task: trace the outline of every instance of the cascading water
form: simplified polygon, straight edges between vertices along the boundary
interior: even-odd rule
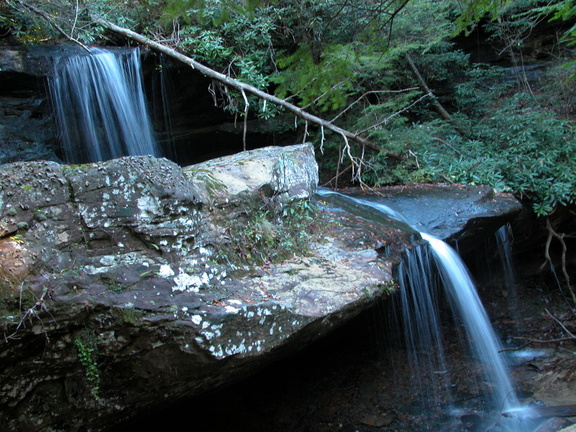
[[[504,225],[495,232],[495,237],[504,276],[505,285],[509,288],[514,288],[516,278],[512,256],[512,248],[510,242],[510,228],[508,225]]]
[[[464,264],[455,251],[444,242],[425,233],[421,233],[423,239],[430,244],[444,286],[448,295],[451,305],[458,317],[463,323],[472,350],[483,365],[486,380],[494,386],[494,406],[507,411],[518,407],[518,402],[508,375],[506,366],[500,354],[501,347],[492,327],[473,283]]]
[[[422,371],[429,372],[430,383],[424,387],[422,380],[414,380],[424,406],[438,406],[442,404],[439,392],[442,390],[449,391],[449,384],[445,380],[447,369],[444,351],[440,314],[437,299],[436,284],[434,280],[435,272],[429,248],[419,247],[411,250],[407,250],[404,259],[398,267],[398,281],[402,288],[399,293],[399,310],[404,330],[404,336],[407,349],[410,354],[408,358],[412,370],[417,372]]]
[[[438,275],[456,319],[462,323],[471,349],[482,366],[486,382],[494,389],[492,397],[492,407],[498,411],[518,412],[513,416],[499,417],[487,430],[507,430],[516,432],[533,430],[534,426],[526,413],[522,412],[507,371],[507,366],[500,352],[501,346],[484,309],[468,271],[458,254],[443,241],[420,231],[420,236],[428,243],[430,252],[420,247],[406,252],[406,256],[398,270],[398,278],[406,343],[411,354],[411,363],[418,367],[424,366],[433,374],[444,374],[446,368],[443,349],[434,274]],[[405,217],[380,202],[351,197],[321,188],[318,193],[325,198],[336,197],[338,202],[348,202],[348,208],[377,210],[390,218],[410,225]],[[425,357],[421,356],[417,352],[426,352]],[[436,389],[430,392],[434,398]]]
[[[130,155],[158,155],[146,107],[141,76],[140,54],[138,49],[116,53],[100,49],[93,49],[91,54],[80,55],[63,58],[55,64],[55,73],[50,85],[51,96],[63,151],[63,159],[69,163],[81,163],[108,160],[113,158]]]

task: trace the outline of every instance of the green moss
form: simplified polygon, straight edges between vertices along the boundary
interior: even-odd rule
[[[133,325],[137,325],[140,323],[142,315],[142,311],[136,310],[138,309],[126,308],[122,308],[121,311],[120,316],[123,322],[124,323]]]
[[[186,173],[187,177],[200,183],[205,185],[206,190],[209,194],[214,195],[226,189],[226,185],[221,181],[214,176],[208,169],[194,168],[187,168]]]
[[[252,210],[246,213],[241,221],[235,220],[228,223],[225,228],[230,242],[222,248],[216,258],[217,262],[245,265],[260,265],[267,262],[277,262],[298,255],[306,255],[309,251],[309,245],[314,234],[319,228],[316,222],[316,209],[306,200],[294,201],[281,209],[279,215],[276,208],[264,211],[257,209]]]

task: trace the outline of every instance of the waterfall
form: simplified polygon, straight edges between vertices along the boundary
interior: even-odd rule
[[[518,402],[508,375],[507,369],[500,353],[501,347],[478,295],[473,282],[464,264],[455,251],[444,242],[425,233],[421,233],[423,239],[430,244],[444,286],[455,314],[463,323],[472,350],[482,365],[487,382],[494,386],[494,406],[505,410],[509,410],[518,407]]]
[[[513,288],[515,285],[515,281],[516,277],[514,267],[512,255],[512,248],[510,242],[510,227],[507,225],[502,225],[495,233],[496,242],[499,254],[505,282],[507,288]]]
[[[139,50],[135,49],[116,53],[100,49],[93,49],[91,53],[63,58],[56,62],[54,77],[50,83],[50,91],[63,152],[63,159],[69,163],[81,163],[99,161],[130,155],[158,155],[147,111],[142,82]]]
[[[446,380],[448,370],[445,358],[437,291],[438,285],[434,279],[436,273],[431,256],[430,248],[421,247],[406,251],[404,258],[398,267],[397,276],[400,288],[398,295],[399,311],[403,325],[405,343],[409,354],[408,359],[411,369],[416,372],[417,377],[422,372],[428,375],[430,382],[425,388],[421,379],[414,380],[422,400],[422,405],[432,407],[442,405],[439,393],[443,391],[449,392],[449,384]]]
[[[497,421],[498,425],[506,430],[520,431],[531,430],[526,424],[527,411],[521,414],[519,404],[509,377],[499,341],[493,329],[466,267],[456,252],[443,241],[426,233],[420,232],[421,238],[426,241],[428,248],[420,246],[408,251],[398,270],[399,293],[405,338],[412,366],[428,368],[432,374],[443,374],[446,369],[441,335],[437,292],[439,284],[443,289],[456,319],[463,324],[470,347],[482,367],[486,382],[493,388],[492,403],[493,408],[499,411],[516,411],[514,419],[500,417]],[[385,215],[410,227],[405,217],[380,202],[351,197],[321,188],[317,194],[328,199],[336,198],[335,202],[349,201],[348,208],[363,207],[368,210],[367,214],[376,209]],[[430,393],[435,397],[435,387]],[[424,357],[418,352],[425,352]]]

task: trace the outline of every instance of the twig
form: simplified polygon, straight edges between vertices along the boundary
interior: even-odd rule
[[[373,94],[390,93],[398,93],[416,90],[419,88],[417,87],[406,88],[408,89],[394,90],[381,90],[369,91],[364,93],[360,97],[350,104],[343,110],[337,115],[331,119],[331,123],[335,121],[363,99],[369,95]]]
[[[569,331],[561,321],[553,315],[546,309],[545,310],[550,318],[551,318],[562,327],[563,330],[572,338],[576,339],[576,335],[575,335]]]
[[[429,94],[425,94],[409,105],[401,110],[398,111],[392,114],[383,120],[364,129],[358,132],[358,134],[360,134],[372,129],[376,128],[383,124],[387,124],[392,118],[400,114],[409,110],[409,109],[417,104],[424,99],[428,97],[433,97],[433,96],[430,92]]]
[[[567,246],[564,240],[565,235],[564,233],[560,234],[555,231],[552,227],[549,216],[546,220],[546,226],[548,233],[545,249],[545,262],[540,266],[540,271],[544,269],[547,263],[554,269],[554,265],[550,253],[550,249],[551,243],[554,238],[560,242],[562,248],[561,259],[562,273],[571,296],[574,305],[576,305],[576,294],[571,284],[570,277],[567,270],[566,258],[567,252]]]
[[[29,10],[35,14],[43,18],[53,27],[66,38],[80,46],[88,52],[91,52],[90,48],[89,48],[81,42],[75,38],[65,32],[59,25],[55,23],[51,16],[45,12],[21,0],[7,0],[9,3],[14,2],[22,7]]]

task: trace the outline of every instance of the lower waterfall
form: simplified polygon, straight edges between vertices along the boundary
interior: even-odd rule
[[[490,409],[497,413],[490,425],[482,430],[493,431],[530,432],[535,430],[539,421],[531,418],[529,409],[521,407],[508,374],[508,367],[499,340],[494,331],[471,278],[465,265],[456,252],[445,242],[426,233],[419,232],[420,236],[426,243],[406,252],[405,258],[398,268],[400,314],[410,363],[412,367],[428,371],[432,389],[415,388],[430,406],[435,405],[436,393],[441,387],[449,390],[450,384],[447,380],[449,366],[444,357],[439,307],[439,290],[443,291],[455,319],[465,330],[465,337],[476,360],[481,365],[485,383],[492,391],[487,397]],[[386,217],[410,226],[405,217],[381,202],[352,197],[329,190],[319,189],[318,194],[329,201],[331,197],[340,203],[345,202],[361,217],[363,209],[367,209],[365,216],[376,210]]]

